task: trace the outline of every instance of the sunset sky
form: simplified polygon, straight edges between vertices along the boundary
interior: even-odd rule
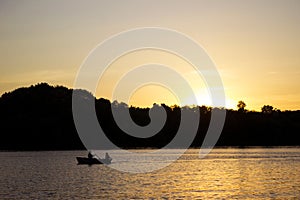
[[[22,1],[0,0],[0,94],[20,87],[27,86],[41,82],[47,82],[53,85],[63,85],[71,88],[73,84],[80,66],[91,50],[98,44],[113,35],[126,30],[141,27],[159,27],[172,29],[185,34],[192,38],[203,47],[214,62],[222,78],[228,103],[226,107],[235,108],[239,100],[246,101],[247,109],[259,110],[263,105],[268,104],[283,110],[300,110],[300,0],[189,0],[185,1],[173,0],[156,1],[150,0],[90,1],[68,0],[30,0]],[[186,77],[190,77],[184,62],[177,57],[161,52],[147,51],[133,53],[115,62],[107,72],[107,76],[99,83],[105,85],[104,89],[96,93],[97,97],[110,98],[110,93],[114,83],[121,77],[121,72],[144,62],[158,62],[181,68]],[[156,102],[164,102],[170,105],[177,103],[176,98],[167,90],[157,85],[142,87],[134,93],[129,103],[139,106],[149,106]],[[200,83],[194,82],[192,87],[198,91],[199,104],[210,104]]]

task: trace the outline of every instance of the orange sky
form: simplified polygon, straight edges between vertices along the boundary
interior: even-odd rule
[[[27,86],[41,82],[72,87],[79,67],[90,51],[98,44],[112,35],[130,29],[140,27],[162,27],[176,30],[190,36],[204,48],[215,63],[221,76],[228,102],[228,107],[234,108],[239,100],[245,100],[248,109],[260,110],[263,105],[268,104],[283,110],[300,110],[300,11],[300,0],[230,0],[226,1],[214,0],[191,0],[185,1],[169,0],[158,2],[148,0],[142,1],[137,0],[119,1],[92,1],[86,2],[74,0],[18,1],[0,0],[0,94],[18,87]],[[186,78],[191,81],[201,104],[209,104],[210,100],[200,79],[195,81],[186,68],[184,62],[173,56],[159,52],[141,51],[119,59],[110,68],[100,84],[105,84],[105,89],[96,92],[98,97],[110,97],[111,89],[120,76],[121,72],[143,62],[152,60],[165,63],[170,66],[181,69]],[[153,102],[178,103],[175,96],[167,89],[156,85],[141,88],[132,94],[132,98],[129,103],[141,106],[149,106]]]

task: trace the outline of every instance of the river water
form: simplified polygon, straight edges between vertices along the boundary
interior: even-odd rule
[[[300,148],[261,148],[239,149],[235,148],[223,149],[215,149],[204,159],[199,158],[198,149],[190,149],[176,161],[168,166],[153,172],[136,174],[121,172],[105,165],[95,165],[91,166],[77,165],[76,156],[86,156],[86,151],[63,151],[41,152],[0,152],[0,199],[119,199],[245,199],[300,199]],[[160,155],[159,161],[168,160],[170,154],[177,154],[174,149]],[[116,162],[112,161],[111,167],[119,165],[128,166],[133,162]],[[146,165],[157,165],[155,161],[149,162],[143,157],[139,160]],[[133,150],[139,154],[150,150]],[[119,157],[126,156],[120,153]]]

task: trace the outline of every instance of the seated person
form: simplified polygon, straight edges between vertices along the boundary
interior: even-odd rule
[[[110,156],[109,156],[107,152],[106,151],[105,158],[107,160],[112,160]]]
[[[90,159],[92,159],[94,157],[90,151],[89,150],[88,157]]]

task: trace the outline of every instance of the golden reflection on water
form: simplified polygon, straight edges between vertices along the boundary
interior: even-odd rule
[[[85,152],[41,152],[22,153],[18,152],[0,153],[1,163],[1,169],[0,198],[45,198],[57,199],[66,198],[111,199],[254,199],[296,199],[300,197],[300,148],[279,148],[277,149],[215,149],[206,159],[198,159],[198,149],[190,150],[174,163],[165,168],[154,172],[142,174],[133,174],[120,172],[103,165],[85,166],[76,165],[75,156],[87,154]],[[161,155],[161,160],[167,159],[169,155]],[[112,165],[127,164],[123,163],[113,163]],[[176,150],[171,150],[171,153],[176,153]],[[147,165],[154,165],[155,161]]]
[[[296,152],[291,151],[289,155],[286,151],[270,149],[217,149],[205,159],[198,159],[198,150],[190,150],[179,160],[168,167],[155,172],[144,174],[131,174],[123,173],[108,169],[109,172],[114,174],[109,190],[115,191],[115,194],[111,194],[107,197],[126,198],[169,198],[173,199],[188,198],[198,199],[217,198],[234,198],[239,199],[266,198],[285,199],[300,197],[300,153],[298,148]]]

